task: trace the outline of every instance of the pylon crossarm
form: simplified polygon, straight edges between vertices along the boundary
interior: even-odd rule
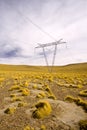
[[[43,44],[37,43],[40,45],[34,48],[38,48],[51,46],[55,45],[53,46],[57,45],[67,43],[65,42],[60,41],[63,39],[60,39],[60,40],[53,42],[45,44]]]
[[[46,64],[48,68],[48,71],[51,72],[52,72],[55,61],[55,59],[57,51],[57,45],[61,44],[65,44],[67,42],[62,42],[61,40],[63,39],[60,39],[60,40],[53,42],[45,44],[38,44],[40,45],[34,48],[42,48],[43,50],[43,52]],[[51,69],[50,71],[48,60],[47,57],[45,50],[46,47],[50,47],[48,46],[54,46],[55,47],[54,50],[52,62],[51,66],[52,64]]]

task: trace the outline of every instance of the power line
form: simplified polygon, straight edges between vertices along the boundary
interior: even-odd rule
[[[52,39],[56,41],[57,41],[53,36],[44,30],[44,29],[34,22],[32,21],[34,20],[29,19],[31,18],[24,15],[23,14],[20,10],[17,10],[17,11],[20,15],[21,16],[25,19],[26,22],[26,20],[29,21],[31,23],[42,32],[48,36]]]
[[[24,14],[17,8],[16,11],[17,11],[19,15],[23,17],[25,22],[27,21],[31,23],[32,24],[42,32],[46,35],[48,36],[56,42],[58,41],[51,35],[51,34],[47,32],[41,27],[32,20],[31,19],[29,16],[22,15]],[[18,29],[19,26],[17,24],[16,28]],[[11,32],[12,32],[12,31],[11,30]]]
[[[57,50],[57,46],[58,44],[67,43],[65,42],[61,42],[62,39],[61,39],[58,41],[50,34],[47,32],[33,21],[29,18],[31,17],[27,17],[26,15],[22,15],[24,14],[18,9],[17,10],[18,14],[22,17],[25,19],[23,20],[30,22],[32,24],[42,32],[46,35],[48,36],[56,42],[53,42],[45,44],[41,44],[37,47],[35,48],[42,48],[43,50],[44,57],[47,65],[47,67],[49,67],[48,61],[46,55],[45,51],[45,47],[49,46],[53,46],[54,45],[55,46],[53,55],[52,64],[52,68],[53,67],[55,60]],[[52,69],[51,67],[51,72],[52,70]],[[48,68],[48,69],[49,69],[50,68]]]

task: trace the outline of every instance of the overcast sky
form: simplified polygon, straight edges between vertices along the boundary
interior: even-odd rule
[[[67,49],[65,43],[60,46],[58,44],[58,48],[56,57],[55,61],[55,65],[63,65],[72,63],[87,62],[87,0],[0,0],[0,63],[7,64],[18,64],[39,65],[45,65],[44,55],[43,57],[42,49],[34,49],[34,48],[39,45],[37,43],[45,44],[46,43],[53,42],[62,38],[64,39],[62,40],[67,42]],[[51,64],[53,55],[54,47],[55,46],[51,46],[51,47],[46,48],[46,53],[48,60],[49,64]]]

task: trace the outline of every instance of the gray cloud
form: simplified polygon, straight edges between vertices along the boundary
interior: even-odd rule
[[[7,51],[6,53],[6,51],[2,53],[1,52],[1,57],[6,58],[15,57],[19,56],[16,54],[20,51],[18,50],[20,49],[16,48],[15,49]]]
[[[21,56],[21,48],[17,47],[13,45],[14,46],[10,45],[12,44],[6,43],[5,42],[1,44],[0,47],[0,57],[4,58],[8,58],[17,57]]]
[[[38,63],[41,63],[41,57],[42,59],[44,53],[40,52],[40,56],[34,55],[34,48],[37,44],[38,43],[42,43],[53,42],[55,38],[57,40],[63,37],[65,41],[67,41],[73,56],[74,54],[76,58],[79,54],[81,58],[81,59],[85,59],[83,57],[82,51],[83,51],[86,58],[87,57],[86,49],[87,50],[87,21],[87,1],[85,0],[49,0],[51,1],[45,0],[19,0],[21,1],[15,0],[0,0],[0,48],[1,52],[0,53],[0,57],[5,59],[10,57],[11,60],[8,62],[14,63],[12,62],[21,63],[22,61],[22,57],[25,64],[37,64],[37,60],[38,58]],[[63,60],[62,59],[64,55],[65,57],[66,51],[61,51],[63,52],[58,55],[57,54],[57,59],[59,59],[62,64]],[[66,56],[66,62],[68,63],[76,61],[75,58],[71,60],[68,57],[68,53]],[[45,33],[41,30],[45,30],[45,31],[49,33],[53,37],[50,37]],[[48,58],[50,59],[49,55],[53,52],[49,51],[47,53]],[[34,25],[38,24],[42,29],[38,28]],[[14,59],[15,57],[19,59],[12,61],[11,57],[12,58]],[[78,57],[76,62],[79,62],[80,57],[79,59]],[[31,60],[27,61],[28,57]],[[59,60],[57,60],[57,65],[59,62]],[[79,53],[74,53],[77,51]],[[19,56],[20,57],[20,61],[19,58]],[[80,61],[84,61],[82,60],[80,60]]]

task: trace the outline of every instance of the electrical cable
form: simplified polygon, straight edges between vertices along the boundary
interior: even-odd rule
[[[21,17],[23,18],[25,22],[27,21],[31,23],[32,24],[42,32],[46,35],[48,36],[55,41],[55,43],[59,42],[52,36],[52,35],[47,32],[42,28],[34,22],[32,22],[34,21],[30,19],[30,17],[25,16],[27,15],[23,15],[23,13],[18,9],[16,10],[20,16]],[[55,47],[53,56],[52,67],[54,64],[55,58],[57,49],[57,45],[55,44]],[[47,66],[48,67],[49,66],[47,58],[45,53],[45,49],[46,48],[42,47],[45,59]],[[51,70],[52,72],[52,69]]]
[[[36,27],[42,32],[48,36],[52,39],[55,40],[56,43],[57,41],[52,35],[47,32],[42,28],[34,22],[28,17],[23,15],[20,10],[17,10],[18,13],[25,19],[31,23]]]

